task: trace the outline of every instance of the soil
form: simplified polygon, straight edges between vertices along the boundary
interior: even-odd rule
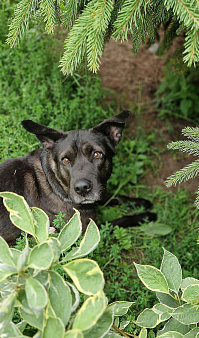
[[[180,35],[174,42],[172,48],[162,58],[153,53],[147,44],[141,46],[138,54],[133,54],[131,48],[131,42],[126,42],[122,43],[111,40],[107,43],[101,60],[100,75],[102,79],[102,85],[106,88],[112,89],[117,101],[118,105],[121,110],[135,108],[140,105],[141,115],[141,123],[146,135],[150,133],[155,133],[156,137],[155,146],[161,150],[161,155],[153,157],[154,166],[155,170],[152,170],[145,179],[143,183],[149,186],[159,186],[164,189],[168,189],[165,185],[165,179],[173,173],[191,162],[194,158],[186,153],[181,154],[177,151],[174,155],[166,148],[167,144],[172,141],[182,139],[181,131],[185,126],[195,126],[183,119],[171,119],[166,121],[159,118],[157,109],[154,103],[155,93],[161,82],[164,76],[164,68],[175,50],[182,45],[184,40]],[[138,123],[138,118],[133,112],[132,116],[128,124],[127,133],[133,137],[135,134]],[[180,185],[187,188],[195,199],[193,192],[195,192],[199,183],[197,179],[196,178]],[[178,189],[173,186],[172,190]],[[158,46],[155,43],[154,47]]]

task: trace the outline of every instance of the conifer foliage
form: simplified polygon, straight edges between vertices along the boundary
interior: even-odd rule
[[[45,22],[45,30],[49,33],[54,32],[55,26],[60,24],[64,26],[66,30],[65,51],[61,60],[61,69],[64,74],[72,74],[83,61],[85,61],[88,69],[94,72],[98,71],[100,64],[100,59],[106,41],[111,37],[117,40],[123,41],[131,38],[133,51],[137,52],[140,46],[148,36],[151,43],[156,39],[160,25],[163,24],[166,29],[166,34],[162,44],[168,47],[173,37],[183,30],[186,34],[184,48],[184,61],[188,66],[195,65],[199,60],[199,0],[19,0],[16,5],[13,18],[11,22],[7,43],[12,47],[17,45],[25,31],[29,27],[29,23],[38,17]]]
[[[189,127],[187,127],[182,130],[182,134],[187,137],[188,137],[189,141],[184,140],[182,141],[171,142],[167,147],[174,150],[177,149],[181,151],[186,152],[194,156],[199,156],[199,128],[197,127],[193,128]],[[198,159],[193,162],[189,164],[175,173],[170,176],[167,180],[166,183],[167,187],[169,187],[190,179],[196,177],[199,173],[199,159]],[[198,189],[196,203],[197,208],[199,208],[199,187]]]

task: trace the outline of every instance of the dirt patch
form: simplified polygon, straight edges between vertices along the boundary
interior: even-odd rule
[[[122,43],[111,40],[106,44],[101,62],[100,73],[102,80],[102,86],[114,90],[118,105],[121,110],[127,108],[140,104],[142,105],[141,114],[141,122],[145,132],[147,134],[152,132],[156,134],[157,143],[157,147],[161,149],[161,154],[158,158],[154,156],[154,163],[155,167],[160,169],[149,173],[147,178],[145,178],[143,183],[149,186],[157,185],[166,190],[165,179],[173,173],[186,165],[192,161],[193,157],[186,154],[181,155],[173,155],[167,150],[166,145],[170,142],[182,138],[181,131],[185,126],[194,126],[190,123],[180,119],[173,119],[168,122],[159,119],[157,110],[154,105],[154,95],[164,76],[164,69],[171,56],[176,49],[183,44],[184,38],[181,36],[175,40],[171,49],[162,58],[151,52],[147,44],[141,46],[138,54],[133,54],[131,48],[131,43],[126,42]],[[138,125],[137,117],[133,116],[129,122],[127,132],[133,136]],[[198,187],[196,180],[192,180],[180,185],[185,187],[191,192],[195,191]]]

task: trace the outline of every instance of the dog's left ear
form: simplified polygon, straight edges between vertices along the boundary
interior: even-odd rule
[[[121,138],[123,129],[125,124],[126,119],[130,116],[131,112],[127,110],[124,110],[119,114],[115,116],[105,120],[95,127],[92,129],[94,130],[102,133],[110,138],[114,145],[115,146],[118,144]]]

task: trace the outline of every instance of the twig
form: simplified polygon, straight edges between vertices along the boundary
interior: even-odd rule
[[[129,334],[128,336],[126,332],[125,334],[125,332],[120,330],[115,324],[112,324],[112,327],[123,336],[129,338]]]

